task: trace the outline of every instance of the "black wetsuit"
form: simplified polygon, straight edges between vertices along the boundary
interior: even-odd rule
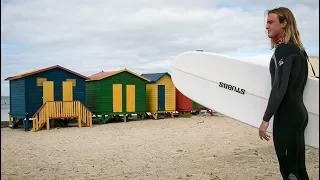
[[[273,115],[274,117],[273,130],[273,136],[274,144],[280,167],[280,171],[284,179],[290,179],[289,176],[292,177],[296,176],[296,179],[303,180],[309,180],[305,164],[305,145],[304,132],[308,122],[308,113],[303,101],[303,93],[308,76],[308,67],[306,53],[300,50],[297,46],[292,43],[283,44],[278,44],[278,45],[270,62],[270,71],[272,84],[272,88],[269,99],[268,105],[263,118],[264,121],[269,121]]]

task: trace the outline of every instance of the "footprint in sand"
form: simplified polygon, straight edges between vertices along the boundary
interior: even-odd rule
[[[217,176],[215,176],[210,179],[211,180],[219,180],[221,179]]]
[[[237,152],[234,152],[234,156],[240,156],[241,154]]]
[[[258,156],[259,155],[258,152],[253,152],[253,156],[254,155]]]

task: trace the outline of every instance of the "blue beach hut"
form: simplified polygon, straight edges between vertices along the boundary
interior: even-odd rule
[[[89,78],[85,76],[58,65],[57,65],[46,68],[37,70],[6,78],[5,80],[9,81],[10,91],[10,104],[9,123],[9,127],[17,127],[19,121],[26,119],[23,122],[25,130],[29,130],[29,118],[33,118],[34,131],[40,130],[46,123],[48,130],[49,128],[49,118],[66,118],[74,116],[74,112],[78,112],[77,109],[85,103],[85,81]],[[72,102],[76,101],[80,103],[79,107],[71,107],[72,112],[67,112],[67,104],[61,104],[61,102]],[[44,105],[51,106],[46,108],[45,109]],[[52,102],[51,105],[45,102]]]

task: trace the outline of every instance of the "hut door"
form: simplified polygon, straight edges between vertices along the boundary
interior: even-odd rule
[[[113,112],[122,112],[122,84],[113,84]]]
[[[62,87],[63,93],[63,101],[73,101],[73,85],[71,81],[64,81],[63,84],[63,89]]]
[[[45,103],[47,101],[54,101],[54,82],[52,81],[43,81],[43,103]]]
[[[127,108],[126,112],[135,112],[135,85],[126,85],[126,110]]]
[[[158,85],[158,111],[165,111],[165,85]]]

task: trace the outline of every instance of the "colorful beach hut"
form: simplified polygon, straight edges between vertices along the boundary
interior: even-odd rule
[[[193,110],[198,111],[204,110],[207,108],[198,103],[194,101],[192,101]]]
[[[205,110],[211,115],[213,115],[213,111],[209,109],[194,101],[187,97],[183,94],[177,89],[176,90],[176,111],[177,111],[180,113],[178,114],[189,113],[199,114],[201,110]]]
[[[33,122],[33,131],[39,131],[45,124],[49,130],[50,126],[50,120],[55,119],[65,119],[74,118],[78,120],[78,124],[80,128],[84,124],[91,127],[92,119],[91,112],[84,106],[85,98],[85,82],[88,78],[85,76],[58,65],[55,65],[44,69],[36,70],[15,76],[6,78],[9,82],[10,86],[10,105],[9,126],[15,127],[20,120],[23,120],[25,130],[29,130],[29,118],[32,118]]]
[[[210,109],[194,101],[193,101],[192,105],[193,103],[193,110],[195,114],[199,114],[201,110],[206,110],[208,114],[209,113],[212,117],[214,114],[214,112]]]
[[[166,72],[167,73],[154,73],[144,74],[140,75],[150,80],[151,82],[147,84],[147,112],[151,113],[154,119],[158,119],[158,114],[163,113],[169,113],[172,118],[176,108],[176,94],[175,87],[171,78],[170,74]]]
[[[86,81],[86,104],[91,111],[92,111],[94,115],[100,115],[105,117],[103,123],[105,123],[114,115],[124,115],[125,121],[127,115],[137,114],[143,117],[146,112],[146,85],[150,80],[139,75],[127,69],[122,70],[109,72],[100,72],[90,76],[90,80]]]
[[[187,97],[183,94],[176,88],[176,111],[180,112],[179,113],[179,114],[184,113],[191,113],[193,110],[193,101]]]

